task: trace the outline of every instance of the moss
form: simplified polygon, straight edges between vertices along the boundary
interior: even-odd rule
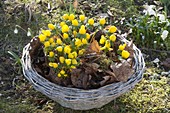
[[[170,78],[165,77],[163,76],[158,79],[151,79],[146,76],[149,76],[145,74],[144,76],[145,78],[140,82],[142,83],[137,84],[137,86],[130,92],[124,95],[122,99],[121,97],[120,100],[121,101],[125,104],[126,104],[126,108],[125,106],[126,111],[135,112],[154,112],[161,113],[168,112],[168,111],[170,107],[170,84],[167,84],[170,82]],[[151,76],[153,76],[152,74]]]
[[[0,112],[5,113],[28,113],[33,112],[33,106],[28,104],[25,104],[21,102],[16,102],[12,100],[12,101],[7,100],[9,99],[4,99],[0,98],[1,102],[0,103]]]

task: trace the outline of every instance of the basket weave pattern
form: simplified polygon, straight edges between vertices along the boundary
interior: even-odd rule
[[[95,108],[99,108],[108,103],[117,97],[128,91],[134,87],[142,78],[143,77],[142,75],[144,71],[145,65],[144,59],[142,55],[140,50],[134,45],[133,44],[135,64],[134,66],[135,70],[134,74],[130,76],[128,80],[125,82],[119,82],[110,84],[97,89],[84,90],[82,89],[63,87],[50,82],[46,79],[37,73],[35,69],[32,67],[30,55],[29,54],[30,44],[28,44],[23,48],[22,64],[24,76],[26,77],[33,86],[34,88],[47,96],[53,100],[57,102],[62,106],[77,110],[86,110]],[[123,42],[130,43],[126,39],[122,39]]]

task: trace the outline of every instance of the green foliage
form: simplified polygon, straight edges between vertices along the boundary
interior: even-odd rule
[[[15,64],[17,64],[21,65],[21,61],[19,56],[15,53],[11,51],[8,51],[8,55],[9,54],[14,58],[15,62]]]
[[[170,49],[170,44],[169,46],[170,41],[170,37],[169,39],[170,34],[170,32],[168,36],[167,36],[165,40],[163,40],[163,38],[161,36],[164,30],[170,31],[170,21],[167,19],[164,21],[159,20],[159,19],[158,15],[154,16],[151,16],[147,14],[148,15],[143,15],[138,17],[134,16],[135,17],[130,18],[130,22],[127,23],[127,24],[132,30],[132,35],[133,39],[135,42],[139,47],[143,47],[159,49]],[[166,16],[165,17],[166,19]]]
[[[170,13],[170,8],[169,10],[170,5],[170,1],[168,0],[160,0],[163,5],[164,5],[164,11],[165,9],[166,13]]]

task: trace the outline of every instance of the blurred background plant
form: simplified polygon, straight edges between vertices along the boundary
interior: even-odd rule
[[[165,12],[155,7],[157,6],[151,5],[144,5],[144,9],[145,8],[142,15],[140,16],[134,16],[131,18],[130,19],[128,23],[127,21],[127,25],[132,29],[132,33],[131,36],[134,41],[139,47],[148,48],[160,49],[169,50],[170,48],[170,32],[169,34],[170,28],[170,21],[167,17]]]
[[[164,8],[165,12],[170,16],[170,7],[169,9],[170,5],[170,1],[168,0],[160,0],[161,3]]]

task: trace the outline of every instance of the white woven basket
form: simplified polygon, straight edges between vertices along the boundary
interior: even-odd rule
[[[52,83],[37,73],[35,69],[32,67],[30,55],[29,54],[30,44],[28,44],[23,48],[22,63],[23,71],[24,75],[29,81],[33,86],[34,88],[47,96],[57,102],[62,106],[77,110],[87,110],[95,108],[99,108],[108,103],[112,101],[112,100],[133,88],[142,78],[143,77],[142,75],[144,71],[145,65],[144,59],[142,55],[140,50],[134,45],[133,46],[134,51],[135,67],[134,65],[135,70],[134,74],[130,76],[130,78],[125,82],[120,82],[114,83],[101,87],[97,89],[84,90],[82,89],[63,87]],[[130,43],[126,39],[122,39],[123,42]]]

